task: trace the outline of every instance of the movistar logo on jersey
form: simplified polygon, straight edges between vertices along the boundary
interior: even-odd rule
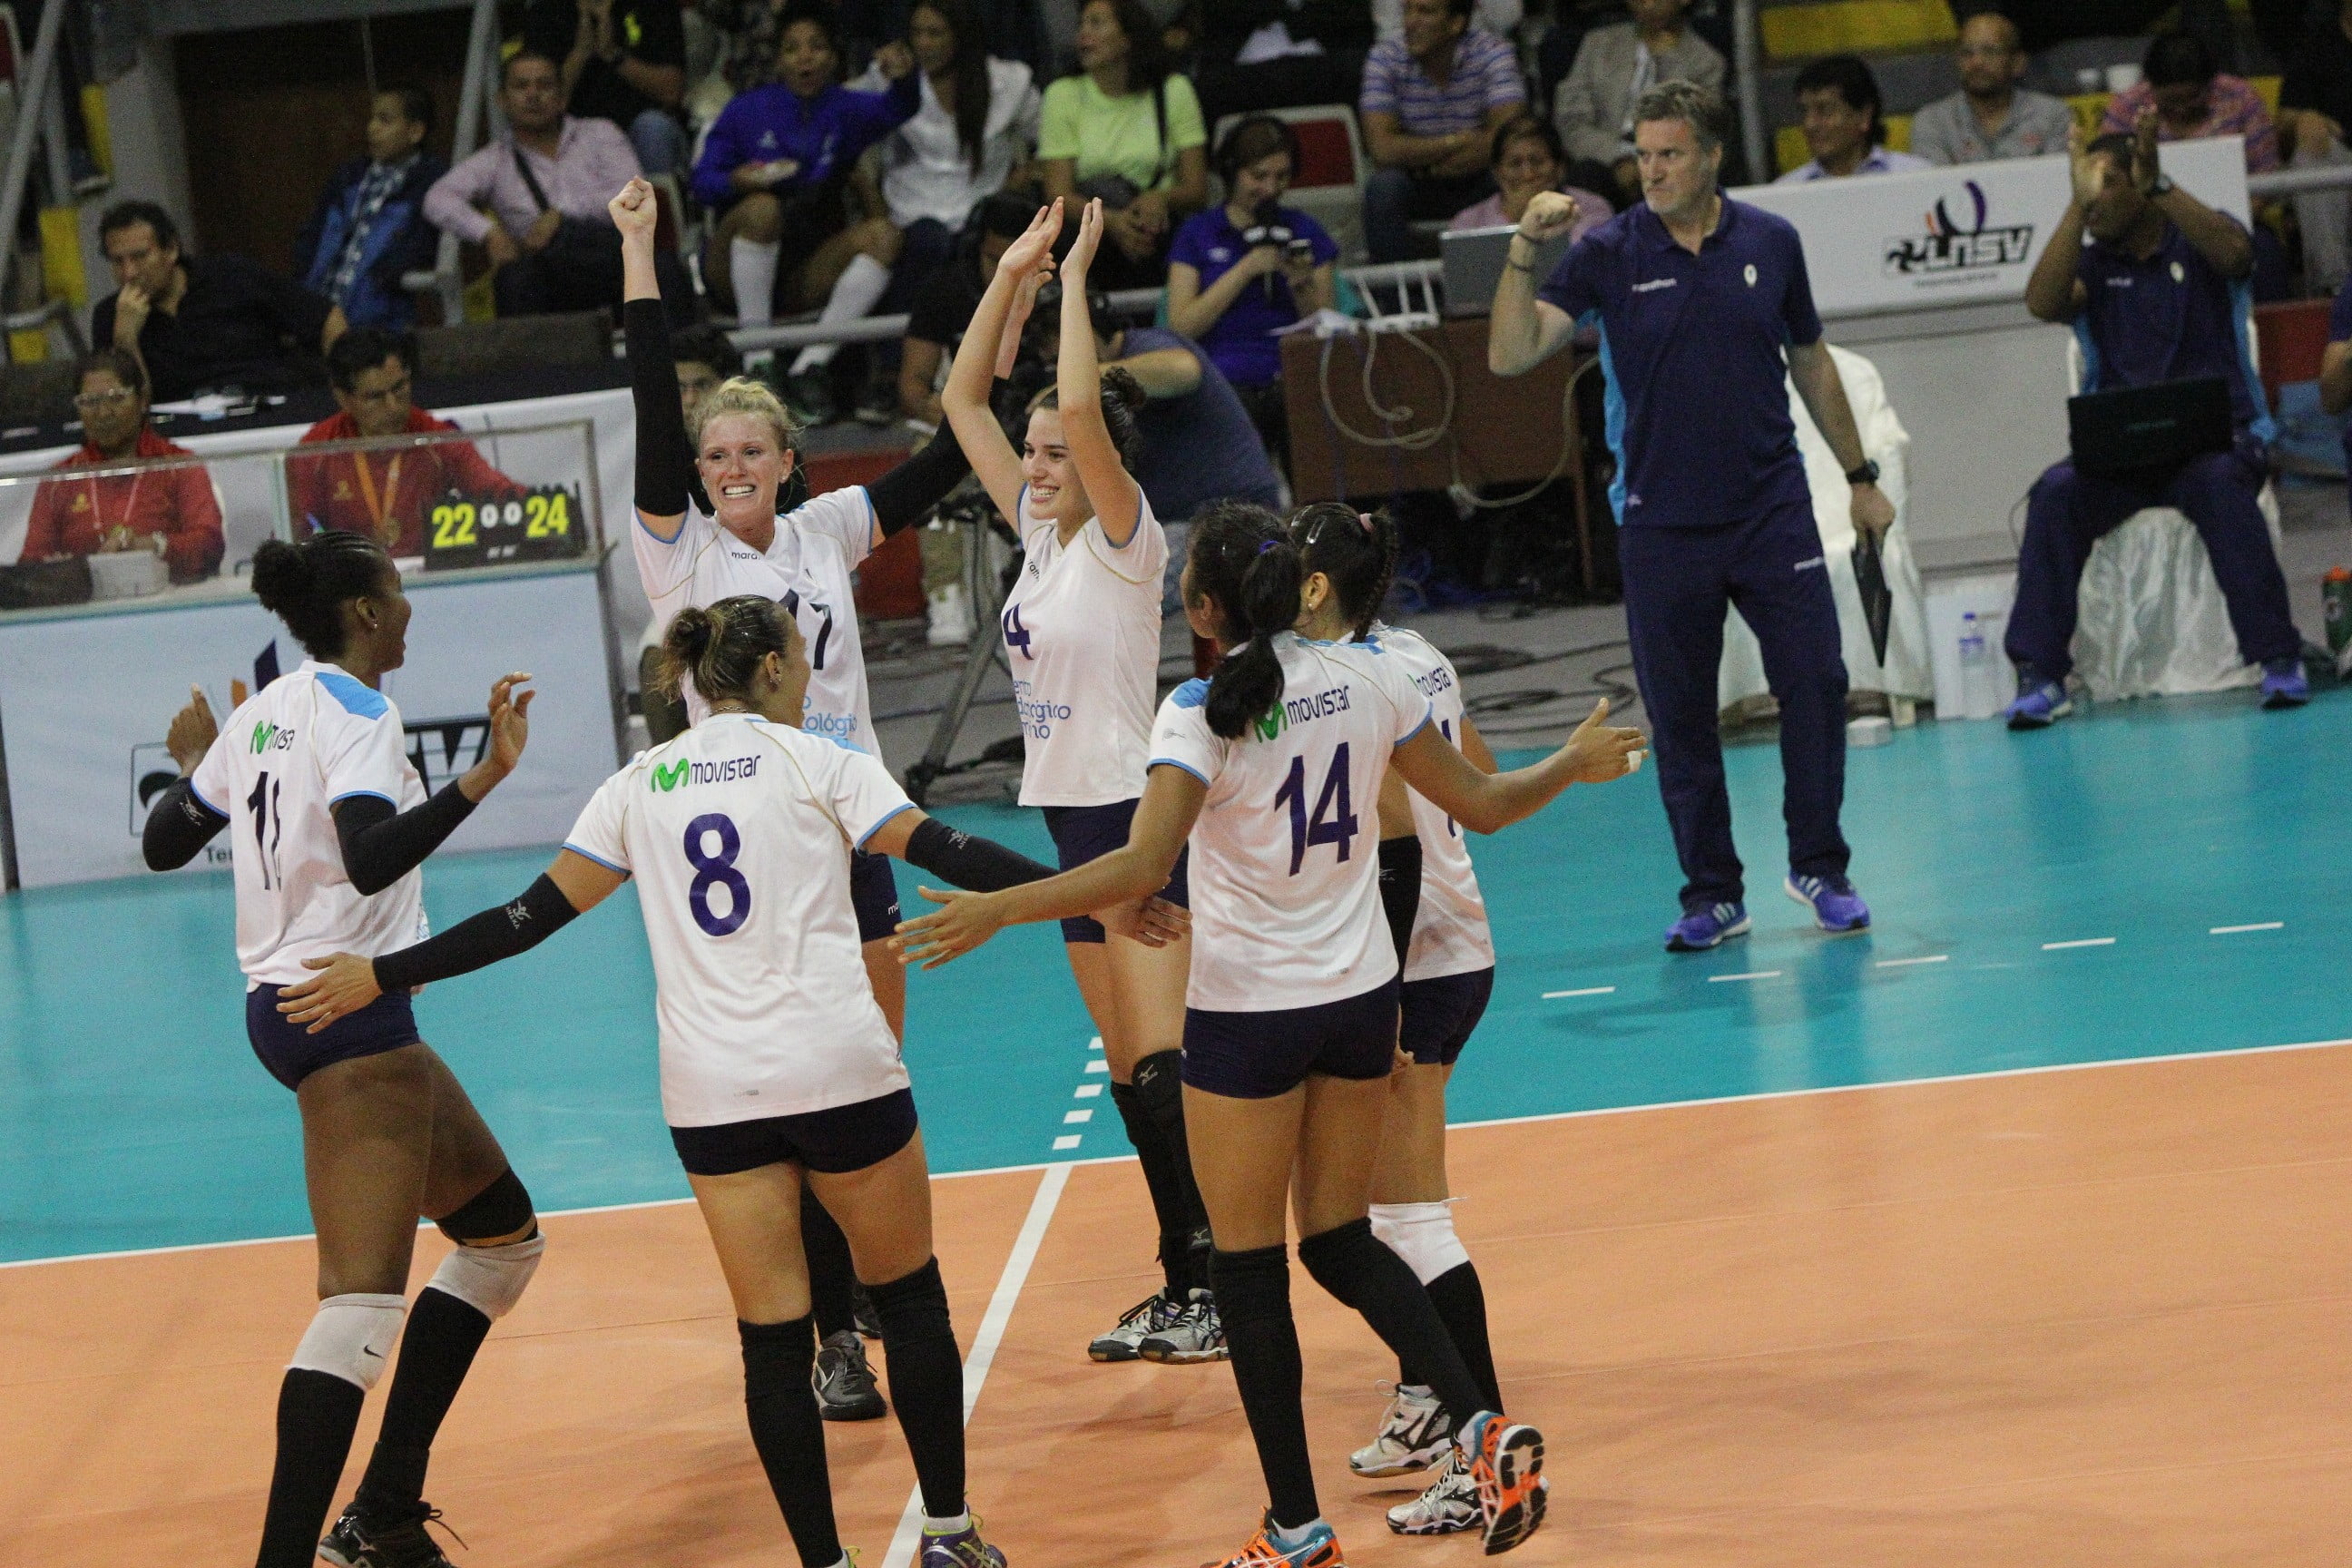
[[[1278,704],[1255,721],[1255,728],[1259,738],[1263,741],[1271,742],[1276,739],[1286,726],[1284,708]]]
[[[657,763],[651,766],[649,783],[652,793],[668,793],[684,784],[709,784],[752,778],[755,774],[759,757],[755,754],[715,762],[703,762],[682,757],[667,765]]]
[[[291,747],[297,731],[291,727],[282,728],[274,722],[262,721],[257,722],[251,739],[251,752],[257,755],[272,750],[283,751]]]
[[[1345,711],[1349,709],[1349,687],[1341,685],[1307,696],[1286,698],[1273,710],[1257,721],[1256,728],[1261,740],[1273,741],[1287,727]]]

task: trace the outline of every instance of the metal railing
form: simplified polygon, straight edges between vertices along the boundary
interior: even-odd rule
[[[738,328],[727,333],[731,342],[741,352],[795,350],[812,346],[892,341],[904,336],[911,319],[908,314],[892,314],[832,323],[813,322],[753,328]],[[1156,315],[1164,291],[1157,288],[1113,291],[1108,295],[1112,312],[1122,317],[1149,317]]]

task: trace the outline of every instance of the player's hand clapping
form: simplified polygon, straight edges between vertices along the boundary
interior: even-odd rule
[[[492,686],[488,707],[490,734],[482,760],[460,777],[459,787],[468,799],[478,802],[511,773],[519,763],[528,741],[528,708],[536,695],[535,691],[514,692],[517,685],[533,679],[528,672],[514,672],[501,678]]]
[[[202,688],[191,685],[191,701],[172,719],[167,731],[166,747],[184,776],[194,773],[218,736],[218,726]]]

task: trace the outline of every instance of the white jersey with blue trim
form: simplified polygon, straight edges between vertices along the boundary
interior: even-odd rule
[[[673,542],[659,541],[638,518],[630,531],[641,579],[653,608],[649,639],[656,644],[678,612],[740,595],[757,595],[791,606],[806,640],[811,670],[803,728],[878,756],[854,595],[853,571],[871,552],[877,521],[865,487],[853,486],[817,496],[776,521],[775,536],[766,552],[756,551],[690,503]],[[683,692],[691,724],[708,718],[710,708],[688,680]]]
[[[1207,1012],[1265,1012],[1344,1000],[1374,989],[1399,971],[1378,892],[1378,797],[1392,750],[1429,722],[1430,708],[1403,663],[1372,644],[1313,642],[1285,632],[1274,639],[1285,679],[1281,702],[1236,740],[1216,736],[1207,721],[1208,681],[1188,680],[1162,703],[1151,740],[1150,766],[1179,766],[1206,783],[1208,795],[1191,836],[1190,884],[1194,936],[1186,1004]]]
[[[1054,522],[1033,512],[1025,487],[1019,506],[1024,558],[1000,618],[1024,745],[1024,765],[1019,802],[1027,806],[1086,806],[1133,800],[1140,795],[1152,726],[1160,645],[1162,577],[1168,555],[1167,539],[1147,500],[1141,500],[1138,525],[1124,546],[1113,546],[1095,518],[1064,545]]]
[[[228,820],[236,890],[237,952],[249,986],[290,984],[311,976],[302,961],[346,951],[370,958],[408,946],[426,935],[419,868],[373,895],[362,895],[350,882],[331,811],[335,803],[357,795],[375,795],[403,812],[424,804],[427,792],[408,753],[401,715],[383,694],[331,665],[309,659],[238,706],[189,780],[199,801]]]
[[[1423,851],[1423,872],[1419,901],[1403,973],[1408,982],[1475,972],[1495,966],[1495,956],[1488,918],[1462,828],[1447,813],[1408,786],[1410,803]],[[1459,747],[1465,710],[1458,677],[1446,656],[1416,631],[1374,622],[1370,639],[1400,662],[1432,705],[1432,718],[1448,742]]]
[[[741,713],[722,712],[634,760],[601,785],[566,838],[564,847],[638,879],[638,900],[656,973],[662,1094],[670,1126],[714,1125],[819,1110],[876,1098],[908,1085],[898,1046],[870,991],[851,899],[848,852],[911,804],[877,759],[847,745]]]

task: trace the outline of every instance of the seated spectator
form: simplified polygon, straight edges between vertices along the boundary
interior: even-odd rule
[[[429,444],[382,451],[348,451],[315,456],[289,454],[285,462],[290,512],[298,537],[331,528],[376,539],[394,559],[424,555],[427,520],[433,506],[454,498],[478,501],[520,498],[525,489],[490,466],[469,441]],[[355,328],[340,339],[328,357],[331,384],[341,412],[308,428],[299,444],[423,435],[460,428],[413,405],[414,337],[379,328]]]
[[[619,237],[604,207],[612,194],[640,172],[628,138],[607,120],[570,118],[563,110],[560,68],[553,58],[526,50],[509,58],[501,70],[501,96],[509,131],[461,162],[429,189],[425,215],[440,228],[483,246],[495,268],[493,292],[500,318],[620,306],[622,280]]]
[[[34,497],[20,559],[25,562],[131,551],[151,551],[165,560],[173,583],[208,579],[217,569],[225,549],[220,501],[205,469],[188,465],[157,473],[119,474],[41,483]],[[193,456],[185,449],[158,436],[148,424],[149,395],[141,362],[126,349],[110,346],[87,354],[79,364],[74,408],[83,426],[85,444],[51,470],[62,472]]]
[[[671,334],[671,350],[688,428],[694,428],[696,413],[702,402],[726,380],[744,374],[743,358],[724,331],[709,323],[698,323]]]
[[[1370,18],[1360,0],[1222,0],[1203,11],[1199,68],[1194,79],[1206,126],[1214,127],[1228,116],[1278,108],[1312,106],[1351,100],[1360,88],[1365,55],[1374,40]]]
[[[2343,0],[2333,15],[2315,18],[2293,54],[2281,88],[2277,132],[2283,155],[2297,168],[2352,163],[2352,152],[2347,152],[2346,127],[2352,124],[2352,0]],[[2303,242],[2304,273],[2308,292],[2333,292],[2352,272],[2352,196],[2338,189],[2302,193],[2293,198]]]
[[[1280,205],[1297,164],[1297,138],[1288,123],[1270,116],[1252,116],[1234,124],[1217,149],[1217,168],[1227,192],[1225,203],[1195,215],[1181,228],[1171,247],[1167,299],[1168,321],[1176,333],[1193,341],[1238,395],[1269,452],[1281,463],[1289,451],[1278,332],[1309,313],[1336,307],[1338,244],[1307,213]]]
[[[2073,121],[2070,109],[2063,100],[2019,88],[2029,63],[2015,24],[1996,11],[1973,16],[1961,26],[1955,56],[1962,89],[1923,107],[1913,118],[1911,153],[1936,163],[1949,165],[2051,154],[2064,148]]]
[[[414,86],[382,90],[373,96],[366,131],[366,155],[346,162],[334,173],[310,220],[295,243],[296,269],[307,288],[331,302],[352,326],[406,327],[414,318],[415,304],[400,280],[405,272],[434,268],[440,236],[423,213],[425,195],[448,166],[421,147],[431,130],[435,104],[427,91]]]
[[[236,255],[198,258],[183,253],[174,223],[156,203],[134,200],[116,204],[100,217],[100,245],[118,283],[118,291],[97,303],[92,318],[93,341],[122,349],[139,360],[147,380],[141,395],[175,402],[212,389],[257,393],[316,383],[316,361],[348,325],[340,310],[310,290]]]
[[[2283,578],[2256,497],[2267,475],[2260,386],[2242,346],[2254,251],[2245,228],[2160,175],[2152,106],[2136,137],[2103,136],[2084,147],[2079,130],[2071,138],[2074,197],[2028,281],[2026,305],[2042,321],[2072,324],[2085,342],[2089,392],[2200,377],[2225,378],[2237,416],[2238,441],[2231,453],[2199,455],[2168,470],[2141,477],[2081,473],[2070,460],[2051,467],[2031,490],[2005,650],[2017,667],[2019,694],[2006,714],[2011,729],[2042,728],[2071,711],[2066,687],[2081,576],[2096,540],[2144,509],[2164,505],[2182,511],[2201,536],[2244,657],[2263,666],[2263,706],[2297,706],[2309,697]]]
[[[2208,44],[2189,33],[2173,32],[2158,35],[2149,44],[2143,64],[2143,80],[2110,100],[2100,127],[2100,135],[2134,136],[2143,109],[2154,109],[2160,142],[2242,135],[2247,170],[2251,174],[2277,168],[2281,162],[2277,131],[2258,90],[2242,78],[2220,72]]]
[[[1802,114],[1802,132],[1811,157],[1808,163],[1780,175],[1775,183],[1786,184],[1864,174],[1932,168],[1927,159],[1885,149],[1882,102],[1875,77],[1859,57],[1841,55],[1817,59],[1801,70],[1794,83]]]
[[[1505,41],[1513,37],[1524,16],[1523,0],[1474,0],[1472,25]],[[1371,0],[1370,10],[1377,41],[1401,40],[1404,32],[1404,0]]]
[[[856,91],[839,85],[840,53],[832,14],[816,4],[795,4],[783,16],[776,81],[736,97],[710,129],[691,182],[697,198],[720,216],[704,261],[712,291],[747,328],[768,325],[776,316],[824,306],[823,321],[854,319],[871,310],[889,280],[886,257],[895,257],[897,237],[885,218],[851,224],[847,194],[859,154],[914,116],[919,105],[919,77],[905,45],[887,46],[877,58],[891,87],[885,92]],[[828,423],[835,412],[826,374],[805,363],[788,378],[785,396],[804,426]]]
[[[1570,165],[1566,150],[1555,126],[1530,111],[1507,121],[1495,133],[1491,155],[1491,170],[1498,193],[1454,215],[1446,226],[1450,232],[1518,224],[1534,195],[1554,190],[1570,195],[1578,204],[1577,216],[1568,232],[1571,243],[1615,216],[1612,202],[1595,193],[1566,183]]]
[[[685,165],[688,142],[680,111],[686,86],[686,50],[679,0],[529,0],[523,10],[521,32],[523,50],[558,60],[566,110],[575,118],[606,120],[625,132],[645,174],[677,174]]]
[[[868,220],[874,243],[850,264],[852,270],[878,268],[885,286],[874,309],[884,314],[906,313],[915,308],[918,286],[946,262],[976,205],[1013,181],[1029,178],[1029,155],[1038,134],[1041,100],[1027,65],[990,57],[978,0],[917,0],[908,12],[908,41],[918,68],[921,107],[882,143],[880,193],[885,216]],[[896,344],[877,344],[857,417],[870,424],[887,424],[898,417]],[[832,357],[833,344],[805,350],[794,370],[822,365]],[[858,85],[879,88],[884,80],[877,67]],[[846,272],[835,295],[851,288]],[[857,292],[872,288],[870,276]]]
[[[1168,252],[1176,223],[1207,205],[1207,133],[1192,83],[1169,62],[1160,27],[1139,0],[1086,0],[1076,34],[1080,71],[1053,82],[1044,95],[1039,154],[1045,197],[1066,199],[1072,214],[1087,198],[1104,201],[1107,244],[1093,265],[1092,280],[1104,289],[1158,287],[1165,281]]]
[[[1377,43],[1367,58],[1358,108],[1369,151],[1378,168],[1366,185],[1364,203],[1367,247],[1373,263],[1409,259],[1415,250],[1411,223],[1417,218],[1442,218],[1493,193],[1488,166],[1492,133],[1526,105],[1526,89],[1514,51],[1493,35],[1470,26],[1472,0],[1403,0],[1402,37]]]
[[[1659,81],[1685,79],[1720,93],[1727,69],[1724,57],[1687,25],[1692,0],[1631,0],[1632,20],[1599,27],[1584,36],[1569,72],[1553,93],[1553,120],[1578,175],[1587,164],[1610,171],[1612,194],[1620,206],[1641,200],[1641,183],[1633,143],[1633,111],[1642,93]]]
[[[773,81],[781,42],[781,17],[788,0],[698,0],[697,9],[723,37],[717,72],[733,94],[740,94]]]
[[[1035,216],[1035,204],[1026,195],[1001,192],[983,201],[969,224],[956,255],[927,277],[916,290],[897,378],[899,411],[908,421],[936,428],[942,416],[939,390],[946,369],[1007,246],[1023,233]]]

